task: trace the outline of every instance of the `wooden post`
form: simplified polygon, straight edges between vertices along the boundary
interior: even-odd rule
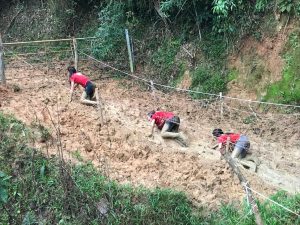
[[[0,36],[0,81],[2,85],[6,85],[5,69],[4,59],[3,54],[3,47],[1,33]]]
[[[73,38],[73,42],[74,56],[74,64],[76,65],[74,65],[77,71],[78,69],[78,57],[77,46],[77,42],[76,38]]]
[[[222,92],[219,93],[221,103],[220,108],[221,118],[223,118],[223,99]]]
[[[133,65],[133,61],[131,48],[129,36],[128,31],[128,29],[125,29],[125,33],[127,45],[128,52],[130,64],[130,70],[132,74],[134,72]]]
[[[158,98],[155,94],[155,89],[154,84],[152,80],[150,80],[151,89],[152,93],[152,95],[155,101],[158,101]]]
[[[97,106],[99,111],[100,111],[101,125],[102,127],[104,123],[102,108],[101,103],[99,96],[98,89],[97,87],[95,91],[96,96],[97,104],[98,102]]]
[[[256,223],[258,225],[263,225],[263,223],[259,212],[258,207],[252,194],[249,183],[248,182],[239,169],[234,160],[228,153],[229,147],[230,139],[228,136],[226,144],[226,150],[224,155],[223,155],[225,159],[232,169],[237,176],[246,193],[247,197],[247,199],[251,205],[252,212],[253,212],[255,217]]]
[[[47,52],[48,54],[48,49],[45,41],[44,46],[44,48],[46,60],[47,68],[47,76],[48,78],[49,70],[49,61],[48,56]]]

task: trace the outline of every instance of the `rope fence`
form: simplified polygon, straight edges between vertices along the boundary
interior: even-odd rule
[[[84,40],[97,39],[97,37],[84,37],[82,38],[72,38],[58,39],[42,40],[34,41],[18,42],[3,43],[3,45],[19,45],[35,43],[45,43],[54,42],[69,41],[73,41],[74,39],[77,40]]]
[[[186,92],[199,94],[217,97],[221,96],[219,95],[221,94],[208,93],[206,92],[196,91],[188,89],[179,88],[154,82],[150,80],[145,79],[129,73],[116,68],[85,53],[81,52],[81,54],[82,54],[93,60],[114,70],[134,78],[144,82],[148,84],[149,85],[155,85],[157,86],[175,90],[177,91],[181,91]],[[282,104],[281,103],[265,102],[260,101],[243,99],[234,97],[226,96],[222,96],[222,98],[226,99],[242,101],[245,102],[262,104],[278,106],[289,107],[300,108],[300,105]]]
[[[196,91],[188,89],[180,88],[168,85],[166,85],[154,82],[151,80],[145,79],[130,73],[121,70],[104,62],[97,59],[96,58],[81,51],[79,51],[80,53],[97,62],[123,74],[127,75],[133,78],[141,81],[147,84],[148,86],[153,87],[155,86],[164,88],[171,89],[178,91],[205,95],[207,96],[220,97],[220,99],[227,99],[245,102],[261,104],[278,106],[287,107],[291,107],[299,109],[300,105],[285,104],[279,103],[261,101],[245,99],[234,97],[229,96],[225,96],[221,94],[210,93],[206,92]],[[59,39],[41,40],[35,41],[17,42],[3,43],[3,46],[22,45],[26,44],[39,43],[64,42],[70,42],[76,40],[93,40],[98,38],[96,37],[84,37],[82,38],[69,38]],[[58,53],[61,51],[53,51],[53,53]],[[71,52],[73,50],[66,50],[67,52]],[[29,55],[34,53],[27,53]],[[36,53],[34,54],[38,54],[40,53]],[[45,53],[44,51],[43,54]]]
[[[260,196],[265,199],[280,207],[289,212],[299,217],[300,217],[300,214],[297,213],[293,211],[279,203],[271,199],[266,196],[255,190],[252,190],[254,189],[247,186],[248,185],[243,184],[244,188],[247,189],[248,189]]]

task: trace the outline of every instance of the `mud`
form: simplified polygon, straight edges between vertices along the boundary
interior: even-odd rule
[[[234,105],[230,102],[223,102],[223,114],[220,113],[221,101],[206,102],[193,100],[185,93],[173,92],[169,93],[155,92],[155,99],[149,89],[133,80],[127,79],[118,80],[108,79],[95,81],[99,90],[103,108],[104,124],[101,124],[100,112],[96,107],[86,106],[79,103],[81,91],[76,90],[73,102],[68,103],[69,95],[69,85],[66,79],[66,64],[58,63],[48,71],[43,68],[7,68],[8,88],[0,88],[1,111],[14,114],[17,118],[29,125],[33,123],[39,123],[49,129],[54,140],[44,143],[36,143],[47,155],[56,154],[56,144],[55,140],[57,136],[54,126],[58,127],[59,122],[60,134],[65,158],[78,163],[78,154],[86,161],[92,161],[97,168],[112,179],[124,184],[129,183],[137,186],[142,185],[149,188],[162,187],[173,188],[180,191],[184,191],[196,205],[207,205],[213,208],[224,202],[241,201],[245,194],[238,180],[224,160],[220,159],[219,153],[211,148],[214,143],[211,133],[214,128],[220,127],[227,131],[239,132],[247,134],[251,141],[251,148],[252,154],[259,158],[262,163],[258,168],[257,174],[242,168],[252,188],[266,195],[272,194],[279,189],[284,189],[290,192],[299,192],[300,184],[300,152],[300,138],[299,134],[300,120],[297,114],[283,114],[271,112],[258,112],[254,122],[244,123],[246,118],[254,113],[246,106]],[[150,130],[150,125],[146,118],[146,113],[153,109],[173,111],[181,117],[181,130],[189,139],[189,147],[185,149],[172,140],[163,140],[156,130],[153,138],[147,137]],[[103,75],[100,71],[92,73],[87,64],[81,70],[93,79],[98,78]],[[244,113],[233,109],[226,106],[236,107],[240,110],[249,110]],[[13,85],[17,85],[21,91],[13,92]]]

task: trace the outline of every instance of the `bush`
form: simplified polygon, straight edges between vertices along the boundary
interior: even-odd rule
[[[177,64],[175,58],[179,50],[180,46],[180,40],[178,40],[173,38],[167,39],[169,38],[165,39],[157,50],[151,57],[151,63],[152,63],[151,67],[153,68],[153,72],[156,76],[156,77],[160,82],[167,83],[173,82],[178,74],[178,72],[180,69],[180,65]]]
[[[193,72],[192,77],[192,84],[191,86],[192,90],[202,92],[210,93],[219,94],[219,92],[226,92],[226,90],[227,78],[215,72],[211,69],[207,67],[199,67]],[[204,95],[195,93],[191,93],[191,95],[195,98],[200,98],[207,97],[207,95]]]
[[[120,56],[124,58],[124,52],[126,48],[126,44],[124,32],[126,19],[125,14],[126,16],[125,9],[125,4],[120,2],[116,3],[111,3],[101,10],[99,14],[100,27],[96,33],[96,35],[99,39],[95,44],[93,50],[93,54],[99,58],[104,60],[115,59]]]

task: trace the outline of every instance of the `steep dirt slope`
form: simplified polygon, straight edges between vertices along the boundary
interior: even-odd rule
[[[214,207],[222,202],[239,201],[243,198],[244,193],[238,181],[224,161],[220,159],[219,153],[209,148],[214,143],[210,133],[214,127],[221,127],[228,131],[238,131],[246,133],[250,136],[253,154],[259,157],[262,163],[256,174],[243,170],[253,188],[267,195],[272,193],[279,188],[283,188],[292,192],[299,191],[300,183],[299,127],[300,123],[299,116],[266,113],[258,115],[256,123],[246,124],[241,121],[249,116],[225,106],[235,106],[229,102],[224,103],[224,117],[220,117],[220,101],[210,103],[191,101],[187,95],[179,93],[164,94],[156,91],[155,99],[150,92],[139,87],[137,83],[126,79],[118,80],[105,79],[96,82],[101,94],[105,124],[101,125],[101,116],[96,107],[81,105],[78,101],[82,92],[77,91],[73,103],[68,103],[69,89],[66,79],[66,65],[57,63],[47,75],[47,69],[35,68],[30,70],[23,68],[8,68],[14,64],[8,65],[7,74],[9,88],[1,89],[0,96],[4,94],[10,98],[1,99],[1,111],[14,114],[18,118],[28,124],[39,123],[52,130],[53,141],[47,144],[43,143],[37,143],[48,154],[56,154],[56,146],[53,120],[56,126],[59,119],[64,157],[73,160],[80,155],[86,161],[91,160],[100,170],[111,178],[121,183],[128,183],[150,187],[169,187],[186,192],[191,200],[196,204],[200,205],[204,204]],[[150,127],[146,118],[146,113],[152,109],[171,110],[180,115],[182,122],[181,130],[186,134],[190,142],[190,146],[186,148],[181,147],[175,142],[171,140],[163,140],[156,131],[154,138],[147,137]],[[21,88],[21,92],[12,92],[12,84],[16,84]],[[88,66],[82,70],[89,75]],[[92,77],[96,78],[99,74],[92,73]],[[24,79],[13,80],[19,77]]]

